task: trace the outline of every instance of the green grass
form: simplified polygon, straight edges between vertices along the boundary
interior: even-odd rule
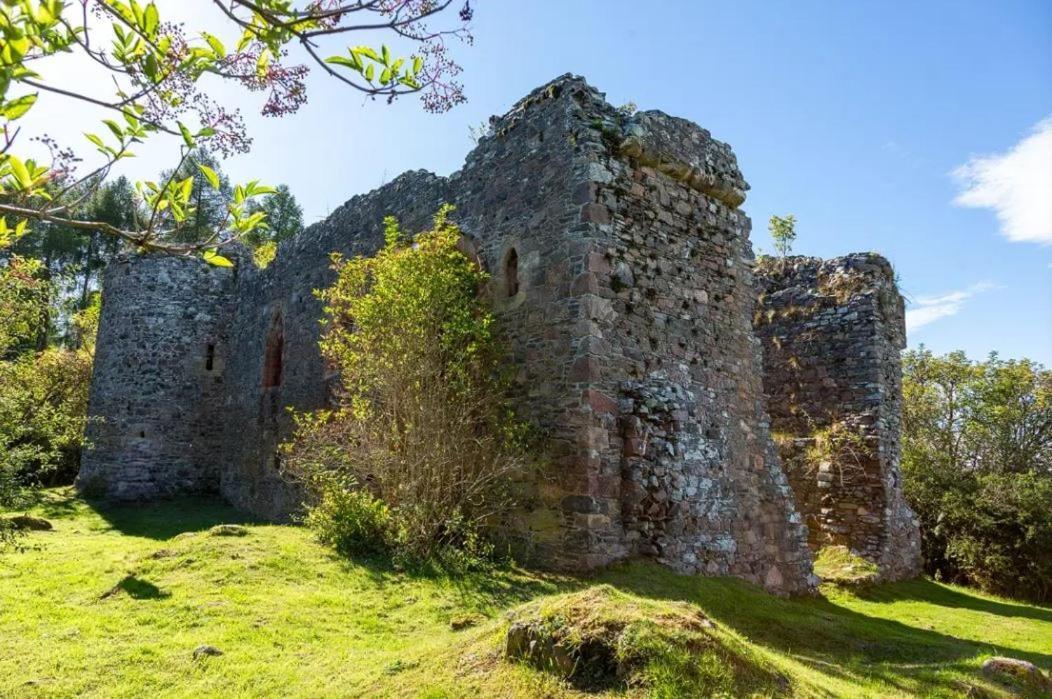
[[[837,545],[823,547],[816,555],[814,561],[814,572],[822,581],[847,585],[866,585],[876,581],[879,575],[879,569],[877,565],[851,552],[846,546]]]
[[[336,559],[300,528],[256,523],[217,501],[189,500],[100,511],[57,490],[34,510],[54,522],[55,531],[30,533],[28,552],[0,554],[0,697],[71,696],[141,697],[360,696],[572,696],[574,690],[547,673],[502,660],[503,635],[511,617],[546,601],[539,598],[604,584],[646,609],[695,609],[716,624],[711,634],[767,677],[783,677],[785,684],[758,683],[761,692],[814,696],[961,696],[972,686],[996,696],[1006,692],[980,676],[979,665],[990,655],[1009,655],[1052,670],[1052,610],[924,580],[853,590],[826,586],[823,598],[784,600],[735,580],[679,576],[647,563],[630,563],[584,579],[514,570],[454,576],[409,574],[382,562],[347,562]],[[217,524],[241,524],[246,536],[215,536],[208,531]],[[193,660],[193,650],[204,643],[221,649],[224,655]],[[607,690],[606,694],[646,694],[645,688]],[[454,631],[451,620],[476,620]]]

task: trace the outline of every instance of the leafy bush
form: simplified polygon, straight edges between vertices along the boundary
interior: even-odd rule
[[[923,348],[907,353],[904,360],[903,467],[905,494],[921,520],[927,572],[941,579],[975,584],[984,590],[1045,601],[1052,599],[1052,488],[1052,372],[1029,360],[1002,360],[993,354],[986,362],[971,362],[959,351],[939,358]]]
[[[30,486],[71,482],[77,471],[87,415],[87,404],[95,337],[98,319],[97,301],[73,319],[82,346],[78,349],[50,348],[40,352],[24,351],[0,363],[0,506],[10,507],[19,491]],[[46,305],[47,297],[45,293],[38,300]],[[11,346],[17,344],[20,338],[10,339]]]
[[[318,293],[325,303],[326,329],[321,344],[322,354],[340,375],[333,408],[297,416],[298,432],[285,449],[287,470],[302,479],[315,500],[310,518],[333,543],[363,534],[359,523],[337,521],[346,518],[362,519],[364,501],[350,494],[359,483],[387,507],[386,545],[405,558],[427,559],[442,551],[481,552],[512,504],[510,485],[524,466],[524,425],[515,419],[507,401],[503,357],[492,317],[478,293],[487,276],[457,248],[461,232],[447,220],[448,206],[436,215],[433,229],[407,243],[393,218],[386,219],[386,245],[374,258],[334,259],[337,278],[333,286]]]
[[[77,471],[86,420],[88,386],[91,372],[91,357],[84,351],[51,348],[40,353],[26,355],[15,361],[0,363],[0,468],[14,474],[25,484],[54,484],[71,482]]]
[[[319,502],[308,513],[305,522],[314,531],[321,542],[331,547],[341,554],[348,557],[381,553],[387,550],[389,540],[390,514],[386,505],[366,490],[356,488],[354,483],[342,484],[333,479],[324,489]]]

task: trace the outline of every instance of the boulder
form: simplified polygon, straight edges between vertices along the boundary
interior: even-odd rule
[[[1006,657],[997,656],[987,659],[982,666],[982,672],[987,676],[996,680],[1008,680],[1023,684],[1026,688],[1042,692],[1052,692],[1052,679],[1034,664],[1028,661]]]

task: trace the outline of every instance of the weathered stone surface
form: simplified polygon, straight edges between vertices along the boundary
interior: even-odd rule
[[[235,275],[233,270],[214,267],[199,260],[156,256],[134,256],[116,261],[107,268],[104,280],[105,307],[102,311],[90,392],[87,443],[76,485],[88,495],[124,500],[148,499],[180,493],[218,491],[219,467],[229,453],[224,437],[225,423],[222,408],[227,395],[224,377],[230,351],[227,333],[232,309]]]
[[[199,645],[193,652],[193,659],[198,660],[204,657],[214,657],[221,656],[224,654],[222,650],[210,645]]]
[[[1033,691],[1052,693],[1052,678],[1031,662],[1023,660],[1006,657],[995,656],[988,659],[982,664],[982,672],[989,677],[1000,680],[1013,680],[1018,682]]]
[[[753,322],[764,348],[764,383],[773,430],[778,433],[783,463],[809,530],[812,549],[841,544],[879,566],[881,579],[907,578],[921,573],[920,529],[903,496],[899,466],[901,430],[901,350],[905,343],[903,301],[897,289],[892,268],[882,256],[867,253],[826,260],[806,257],[766,258],[758,265],[756,290],[760,300]],[[815,440],[827,439],[836,429],[854,437],[829,460],[813,464]]]
[[[423,231],[442,202],[452,203],[468,249],[492,275],[489,293],[516,369],[515,403],[547,434],[547,472],[524,487],[528,501],[516,523],[536,562],[563,569],[588,569],[639,553],[685,572],[740,576],[782,594],[814,590],[806,530],[771,440],[762,383],[761,345],[751,329],[755,302],[748,218],[738,209],[748,189],[730,148],[690,122],[653,111],[624,116],[579,77],[565,76],[532,92],[493,124],[493,135],[482,138],[460,171],[446,178],[421,171],[406,173],[373,192],[351,199],[326,220],[281,245],[276,259],[265,271],[241,263],[233,273],[184,259],[136,258],[110,268],[104,288],[104,308],[91,401],[95,447],[86,452],[79,482],[83,489],[96,482],[111,497],[136,498],[218,488],[231,502],[274,520],[292,515],[302,495],[280,475],[276,446],[292,432],[288,408],[307,410],[326,405],[332,378],[318,351],[322,307],[311,291],[331,283],[330,254],[373,254],[382,244],[383,216],[396,215],[408,232]]]

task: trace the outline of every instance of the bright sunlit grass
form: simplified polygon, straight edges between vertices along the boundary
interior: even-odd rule
[[[419,575],[398,571],[382,561],[349,563],[336,559],[302,528],[253,523],[218,501],[188,500],[99,511],[61,491],[53,491],[37,511],[55,524],[55,531],[30,534],[28,552],[0,554],[0,696],[473,696],[569,696],[575,692],[547,674],[502,660],[505,612],[543,596],[605,584],[648,609],[696,607],[717,625],[713,633],[730,647],[739,648],[765,677],[758,691],[774,694],[780,686],[799,696],[961,696],[971,685],[996,694],[1003,691],[978,674],[982,660],[991,655],[1009,655],[1052,669],[1052,610],[985,596],[966,589],[922,581],[874,586],[855,592],[829,587],[821,599],[780,600],[736,580],[682,577],[650,564],[632,563],[583,579],[511,570],[461,575]],[[208,530],[224,522],[244,525],[245,536],[218,536]],[[220,649],[224,655],[194,659],[194,650],[204,644]],[[627,692],[643,696],[647,690],[636,686]]]

